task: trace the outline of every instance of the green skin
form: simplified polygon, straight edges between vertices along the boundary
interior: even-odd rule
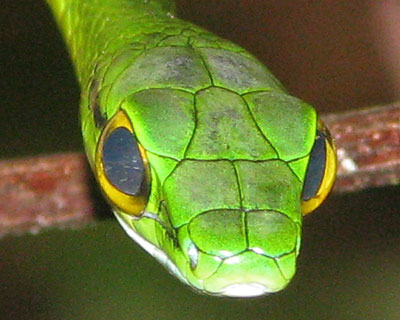
[[[143,217],[136,218],[112,208],[127,233],[154,256],[181,280],[204,293],[229,296],[254,296],[282,290],[294,275],[301,237],[301,195],[310,152],[314,142],[317,124],[316,111],[307,104],[289,95],[269,70],[247,51],[197,26],[174,17],[174,3],[166,0],[47,0],[64,36],[74,64],[81,88],[81,120],[86,153],[93,168],[96,150],[101,133],[92,110],[95,102],[107,121],[121,108],[128,115],[139,142],[146,151],[151,171],[151,191]]]

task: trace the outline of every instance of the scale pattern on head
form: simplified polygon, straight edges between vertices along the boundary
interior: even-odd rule
[[[316,136],[318,120],[315,110],[300,100],[287,94],[280,84],[264,66],[244,50],[220,39],[207,39],[208,34],[185,30],[178,35],[170,35],[156,45],[139,52],[127,50],[119,60],[117,56],[102,74],[102,87],[92,99],[95,80],[89,87],[89,97],[94,121],[83,122],[87,132],[94,132],[86,137],[87,152],[93,155],[98,179],[124,228],[152,254],[181,279],[195,288],[207,293],[232,296],[252,296],[282,290],[294,275],[301,234],[301,196],[308,163]],[[108,165],[110,174],[120,174],[103,159],[114,158],[104,155],[105,150],[111,149],[105,141],[123,139],[130,134],[138,145],[129,152],[141,154],[145,168],[136,172],[133,167],[123,169],[135,176],[146,170],[145,186],[135,186],[142,191],[138,201],[131,201],[132,196],[108,191],[110,185],[104,167]],[[92,149],[90,139],[99,140],[98,149]],[[120,125],[125,128],[117,134],[109,134]],[[124,181],[120,186],[128,187],[132,181]],[[113,63],[121,72],[115,73]]]

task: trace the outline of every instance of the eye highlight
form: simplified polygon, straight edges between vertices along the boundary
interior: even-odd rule
[[[321,120],[318,120],[318,126],[315,141],[310,156],[303,187],[302,198],[302,212],[304,216],[316,209],[324,200],[332,188],[335,180],[337,165],[336,150],[329,132],[328,130]]]
[[[131,124],[124,111],[121,110],[111,119],[105,127],[100,138],[96,154],[96,175],[103,192],[111,204],[129,215],[140,216],[143,212],[147,203],[149,192],[149,167],[145,151],[142,146],[138,143]]]

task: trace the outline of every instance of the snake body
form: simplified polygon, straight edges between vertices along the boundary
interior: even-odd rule
[[[315,209],[322,201],[332,187],[336,168],[334,147],[327,130],[312,107],[289,94],[265,66],[244,49],[188,22],[176,18],[173,1],[165,0],[47,0],[67,44],[81,89],[80,115],[85,148],[89,162],[105,196],[122,226],[130,236],[180,280],[203,293],[235,297],[250,297],[278,291],[286,286],[295,273],[297,256],[300,248],[302,215]]]

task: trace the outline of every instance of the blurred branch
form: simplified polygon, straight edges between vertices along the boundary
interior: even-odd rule
[[[83,154],[77,153],[64,153],[66,154],[47,155],[23,159],[0,161],[0,237],[7,234],[32,233],[37,232],[44,228],[55,227],[63,228],[83,226],[100,218],[95,211],[96,201],[91,191],[91,174]],[[336,141],[339,161],[338,177],[334,190],[339,193],[352,192],[368,188],[389,185],[398,184],[400,180],[400,103],[391,105],[322,116]]]
[[[89,184],[89,171],[84,155],[79,153],[64,153],[66,154],[47,155],[22,159],[0,161],[0,237],[8,234],[35,233],[44,228],[53,227],[79,227],[96,220],[93,198],[91,196]]]
[[[334,188],[334,192],[352,192],[364,189],[399,184],[400,182],[400,102],[385,106],[381,106],[360,110],[356,110],[348,112],[326,115],[322,117],[336,142],[339,165],[338,170],[338,178]]]

